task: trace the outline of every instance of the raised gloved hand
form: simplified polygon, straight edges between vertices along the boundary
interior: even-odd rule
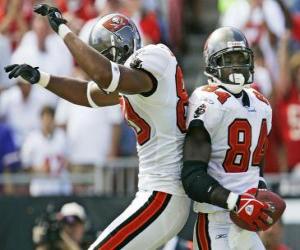
[[[266,230],[273,221],[272,218],[266,213],[272,209],[268,203],[260,201],[255,198],[255,195],[257,191],[257,189],[251,189],[246,192],[240,195],[235,208],[234,210],[237,215],[240,219],[248,224],[254,230]]]
[[[12,78],[16,78],[20,76],[25,80],[31,83],[31,84],[35,84],[39,82],[41,74],[37,67],[33,67],[27,64],[20,64],[22,65],[17,64],[13,64],[5,67],[5,72],[9,73],[8,77],[11,79]]]
[[[58,29],[61,24],[66,24],[67,22],[62,16],[62,15],[59,9],[55,7],[50,6],[46,4],[39,4],[35,6],[34,7],[34,12],[35,12],[43,16],[47,16],[50,25],[55,32],[58,33]]]

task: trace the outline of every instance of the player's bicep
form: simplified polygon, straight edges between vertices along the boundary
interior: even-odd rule
[[[154,86],[154,84],[155,78],[151,76],[151,74],[146,72],[142,70],[120,66],[120,79],[119,84],[117,90],[122,93],[127,94],[137,94],[146,93],[152,90]]]
[[[119,95],[118,91],[113,92],[108,94],[106,93],[102,90],[95,84],[92,84],[88,90],[87,91],[89,92],[91,100],[90,103],[90,105],[93,101],[96,105],[97,106],[101,107],[104,106],[108,106],[115,105],[119,104]]]
[[[199,120],[192,120],[189,125],[187,133],[184,142],[184,161],[199,161],[207,163],[209,162],[211,151],[211,140],[210,136],[208,132],[204,126],[203,121]]]

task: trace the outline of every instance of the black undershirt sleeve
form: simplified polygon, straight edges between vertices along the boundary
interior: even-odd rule
[[[229,195],[230,191],[220,185],[219,182],[212,177],[207,173],[208,163],[210,158],[211,150],[211,141],[210,136],[203,123],[201,120],[195,120],[190,123],[187,134],[185,138],[184,147],[184,162],[182,170],[181,175],[183,186],[188,196],[195,201],[208,203],[227,209],[227,199]]]

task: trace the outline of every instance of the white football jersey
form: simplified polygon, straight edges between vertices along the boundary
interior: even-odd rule
[[[169,49],[163,44],[145,46],[137,51],[126,61],[125,66],[142,70],[151,73],[156,80],[157,84],[151,93],[146,94],[126,95],[122,95],[121,102],[124,114],[130,126],[134,128],[137,138],[137,148],[139,159],[139,190],[153,190],[165,192],[173,194],[185,195],[181,182],[180,174],[181,172],[183,152],[182,151],[184,138],[186,130],[186,108],[188,104],[188,95],[184,88],[182,72],[175,57]]]
[[[236,98],[223,89],[216,86],[203,86],[195,90],[189,101],[188,124],[194,120],[202,120],[205,127],[210,135],[212,148],[211,157],[208,166],[208,174],[217,180],[224,187],[236,193],[242,193],[251,188],[258,186],[260,169],[259,166],[263,158],[268,135],[271,129],[271,125],[272,111],[267,99],[254,89],[248,88],[244,88],[245,94],[240,98]],[[209,213],[223,209],[206,203],[195,203],[194,208],[196,212]]]

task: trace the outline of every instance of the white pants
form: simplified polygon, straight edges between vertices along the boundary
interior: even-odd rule
[[[247,231],[240,228],[231,222],[228,212],[216,212],[210,214],[198,213],[197,220],[195,224],[194,231],[193,244],[194,250],[266,250],[258,235],[256,232]]]
[[[128,249],[133,250],[154,250],[161,246],[173,237],[182,229],[186,222],[190,211],[190,199],[183,196],[178,196],[156,191],[151,192],[145,191],[138,191],[135,198],[126,210],[119,216],[105,229],[94,243],[90,246],[89,250],[93,250],[97,249],[102,250]]]

